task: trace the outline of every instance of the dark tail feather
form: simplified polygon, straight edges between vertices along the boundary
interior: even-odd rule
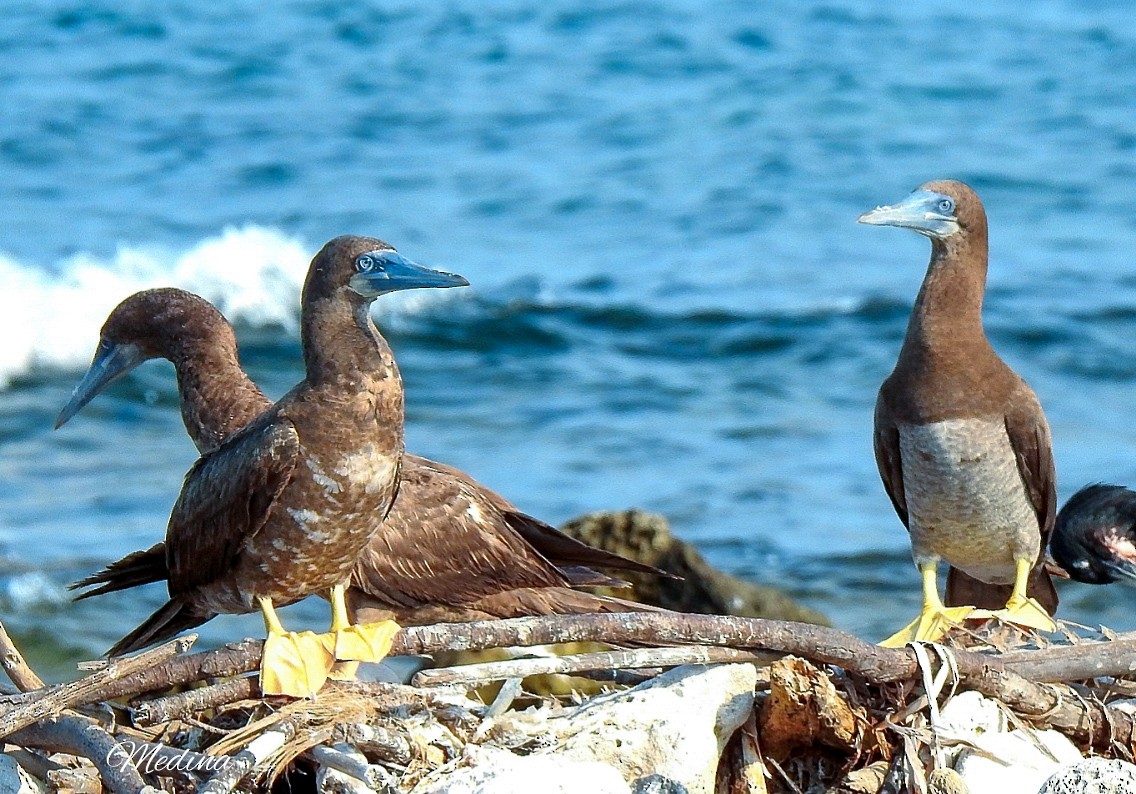
[[[169,579],[164,543],[159,543],[147,550],[135,552],[109,565],[104,569],[69,586],[71,590],[98,585],[102,585],[75,596],[77,600]]]
[[[570,585],[575,587],[584,586],[592,587],[625,588],[632,586],[630,582],[603,574],[590,568],[572,565],[558,568],[567,579]]]
[[[126,636],[107,652],[107,656],[116,656],[132,652],[169,639],[181,632],[200,625],[214,616],[213,614],[202,615],[191,612],[188,606],[179,600],[171,599],[151,615],[138,627]]]
[[[948,572],[945,600],[946,606],[974,606],[981,609],[996,610],[1004,608],[1011,595],[1013,586],[1007,584],[989,584],[969,576],[952,566]],[[1058,603],[1058,596],[1049,574],[1042,565],[1032,570],[1026,593],[1038,601],[1051,616],[1055,613]]]
[[[504,515],[509,525],[543,556],[559,568],[573,567],[605,568],[619,571],[643,573],[671,579],[682,578],[655,567],[581,542],[526,514],[515,511],[505,511]],[[572,581],[577,585],[594,583]]]

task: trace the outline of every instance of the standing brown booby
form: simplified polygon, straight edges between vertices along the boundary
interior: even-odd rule
[[[656,569],[582,543],[525,514],[459,470],[406,453],[398,493],[384,524],[362,553],[346,596],[350,615],[358,622],[393,618],[403,625],[524,615],[649,609],[643,605],[569,590],[565,585],[617,586],[622,584],[586,566],[659,573]],[[240,367],[233,328],[213,305],[192,293],[167,288],[136,293],[119,304],[104,323],[94,361],[56,423],[63,424],[112,381],[150,358],[166,358],[175,365],[183,420],[191,439],[204,454],[272,405]],[[82,597],[169,579],[164,543],[130,555],[76,586],[102,584]]]
[[[370,319],[369,306],[377,296],[402,289],[467,285],[464,278],[412,264],[382,240],[344,235],[329,242],[312,260],[301,299],[301,334],[306,376],[285,396],[196,462],[188,473],[167,527],[165,552],[170,600],[112,650],[122,653],[203,622],[217,614],[262,611],[268,631],[260,684],[266,693],[306,696],[318,690],[336,660],[376,660],[384,657],[397,624],[349,625],[343,592],[360,553],[375,534],[394,499],[403,452],[403,389],[392,352]],[[319,592],[329,592],[332,608],[332,632],[326,635],[285,633],[273,608]]]
[[[927,182],[901,203],[862,214],[859,223],[907,227],[931,239],[932,257],[911,316],[896,367],[880,389],[876,406],[874,444],[877,462],[888,496],[910,532],[914,559],[923,576],[923,606],[920,618],[882,644],[901,645],[912,640],[935,639],[962,618],[996,615],[1018,624],[1051,631],[1058,597],[1044,568],[1044,548],[1055,521],[1055,474],[1048,425],[1037,398],[1027,384],[997,356],[985,336],[981,315],[987,271],[988,233],[984,207],[973,190],[959,181]],[[940,558],[950,564],[946,607],[936,591],[936,569]],[[991,607],[1003,604],[1006,608],[996,613],[974,611],[974,606]]]

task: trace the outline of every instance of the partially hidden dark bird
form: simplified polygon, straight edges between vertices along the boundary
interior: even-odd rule
[[[1049,548],[1054,560],[1075,581],[1097,585],[1117,582],[1136,587],[1136,492],[1123,486],[1094,483],[1079,490],[1059,510]]]
[[[1055,523],[1056,480],[1049,428],[1035,392],[994,352],[983,330],[982,311],[988,264],[988,230],[985,210],[977,194],[961,181],[945,180],[926,183],[899,204],[881,207],[860,216],[860,223],[908,228],[931,239],[931,261],[911,314],[896,366],[879,391],[875,412],[874,450],[882,481],[896,511],[910,533],[913,557],[923,579],[923,607],[917,620],[882,643],[898,647],[911,640],[934,640],[962,619],[996,616],[1016,624],[1051,631],[1058,597],[1044,565],[1046,543]],[[945,602],[937,594],[937,565],[941,559],[950,565]]]
[[[416,265],[379,239],[343,235],[328,242],[312,259],[301,297],[301,337],[306,377],[276,404],[259,404],[247,389],[228,400],[231,410],[248,411],[246,423],[203,454],[189,471],[170,517],[162,553],[170,600],[111,649],[112,656],[139,649],[220,615],[261,610],[268,631],[260,681],[265,694],[312,695],[322,685],[336,660],[377,661],[385,655],[398,625],[390,622],[360,626],[350,624],[343,593],[360,556],[380,527],[395,498],[403,454],[404,391],[392,352],[370,318],[369,305],[380,295],[404,289],[467,286],[465,278]],[[322,635],[285,633],[274,608],[316,593],[327,593],[332,605],[332,631]],[[84,384],[109,377],[143,351],[103,342]],[[203,396],[225,386],[205,371],[183,381],[181,386]],[[234,351],[211,349],[215,362],[236,364]],[[85,402],[81,393],[61,413],[57,427]],[[225,329],[209,329],[213,339],[227,335]]]
[[[404,454],[398,493],[380,530],[361,553],[346,595],[349,616],[358,623],[392,619],[403,625],[546,614],[649,610],[649,606],[569,589],[576,586],[621,586],[624,582],[595,571],[593,567],[665,575],[662,571],[583,543],[526,514],[460,470],[421,457]],[[188,434],[203,454],[215,448],[272,404],[240,367],[236,339],[230,324],[212,304],[198,296],[172,287],[138,292],[120,303],[104,323],[94,361],[57,421],[62,425],[109,384],[146,360],[163,357],[175,364],[181,412]],[[80,598],[168,579],[165,543],[132,554],[74,586],[94,586]]]

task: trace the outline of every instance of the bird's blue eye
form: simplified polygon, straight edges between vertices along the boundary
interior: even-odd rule
[[[357,258],[356,262],[357,270],[364,273],[369,272],[375,268],[376,264],[374,259],[371,255],[365,254]]]
[[[938,208],[941,212],[945,214],[949,213],[953,210],[954,206],[953,201],[949,198],[943,198],[938,204]]]

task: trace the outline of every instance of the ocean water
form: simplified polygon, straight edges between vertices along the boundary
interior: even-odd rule
[[[905,533],[881,488],[871,452],[871,413],[877,387],[890,370],[929,254],[926,241],[906,231],[857,226],[856,215],[936,177],[964,178],[984,197],[992,229],[986,327],[997,349],[1037,390],[1052,424],[1062,500],[1090,480],[1136,484],[1136,355],[1136,31],[1126,10],[1105,3],[996,0],[975,11],[888,2],[609,2],[285,3],[93,2],[9,4],[0,43],[0,615],[41,669],[58,678],[106,648],[163,600],[162,587],[72,604],[64,585],[123,554],[157,541],[194,452],[180,425],[171,367],[148,363],[56,432],[50,425],[92,355],[102,318],[126,294],[158,284],[186,287],[216,302],[236,324],[245,366],[270,395],[279,396],[301,377],[296,327],[299,286],[312,252],[338,233],[379,235],[416,260],[468,276],[473,288],[381,299],[375,317],[395,348],[408,390],[408,449],[464,468],[530,512],[555,523],[589,510],[636,506],[662,513],[717,566],[755,581],[779,584],[860,636],[882,638],[917,611],[919,588]],[[1130,589],[1063,586],[1066,618],[1136,629]],[[224,618],[205,627],[203,642],[221,643],[260,630],[258,618]],[[327,608],[314,598],[287,611],[295,625],[323,626]]]

